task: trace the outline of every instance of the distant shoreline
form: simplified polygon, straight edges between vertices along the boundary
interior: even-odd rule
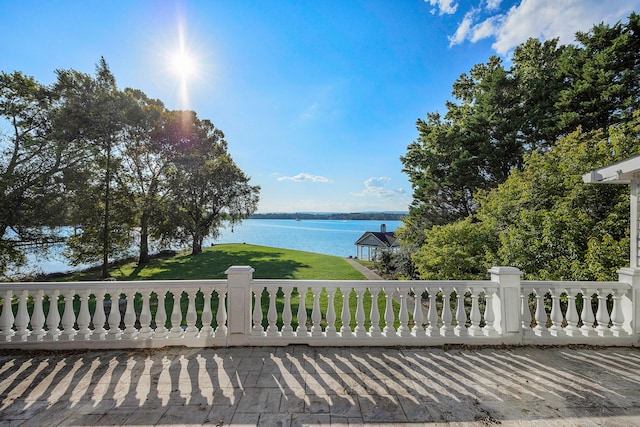
[[[400,221],[404,219],[409,213],[389,212],[368,212],[366,213],[260,213],[251,215],[249,219],[277,219],[300,220],[363,220]]]

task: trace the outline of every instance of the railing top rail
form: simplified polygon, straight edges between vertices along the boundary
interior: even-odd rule
[[[630,289],[632,285],[623,282],[607,281],[553,281],[531,280],[521,281],[521,286],[528,288],[535,288],[572,289],[594,289],[598,288],[607,289]]]
[[[31,290],[84,290],[105,289],[109,290],[128,289],[148,290],[163,289],[187,289],[207,287],[226,284],[227,279],[212,279],[208,280],[168,280],[120,281],[90,281],[68,282],[10,282],[0,283],[0,292],[4,290],[12,290],[16,291]]]
[[[370,287],[388,287],[393,286],[410,288],[415,287],[478,287],[497,286],[497,283],[489,280],[303,280],[281,279],[253,279],[253,283],[265,285],[275,285],[296,286],[297,284],[309,286],[334,287],[357,287],[361,286]]]

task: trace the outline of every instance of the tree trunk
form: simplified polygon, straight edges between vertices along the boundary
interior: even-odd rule
[[[140,249],[139,256],[138,265],[145,265],[150,262],[149,249],[148,239],[149,239],[148,229],[148,225],[149,219],[147,214],[143,213],[141,220],[140,241]]]
[[[104,216],[103,241],[103,256],[102,273],[101,278],[104,279],[109,277],[109,251],[110,247],[109,242],[109,209],[110,187],[111,173],[110,169],[111,149],[110,142],[107,151],[107,158],[105,176],[105,193]]]
[[[203,236],[194,236],[192,246],[192,251],[191,255],[197,255],[201,253],[202,253]]]

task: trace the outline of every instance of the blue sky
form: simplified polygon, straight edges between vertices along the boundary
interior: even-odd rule
[[[428,112],[444,111],[445,100],[451,99],[451,85],[462,73],[495,54],[507,59],[515,46],[530,37],[549,38],[560,37],[562,43],[572,43],[575,31],[588,31],[595,23],[625,21],[632,10],[640,11],[640,0],[436,0],[354,1],[342,0],[304,1],[18,1],[0,0],[0,71],[19,70],[45,84],[54,83],[56,69],[74,69],[92,74],[101,55],[107,60],[120,88],[131,87],[143,90],[150,97],[161,99],[169,109],[190,108],[225,132],[232,158],[251,178],[251,183],[262,186],[259,212],[317,211],[322,212],[406,211],[411,199],[411,188],[399,159],[417,135],[414,123]],[[197,70],[183,79],[170,67],[171,58],[182,49],[195,60]]]

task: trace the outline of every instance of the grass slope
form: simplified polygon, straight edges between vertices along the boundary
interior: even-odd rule
[[[204,249],[203,253],[195,256],[183,253],[171,258],[153,259],[149,265],[139,267],[133,262],[113,267],[110,271],[111,275],[119,280],[160,280],[221,279],[226,278],[225,272],[231,265],[251,265],[255,270],[253,278],[308,280],[312,279],[323,280],[361,280],[365,277],[340,257],[278,248],[244,244],[221,244]],[[73,281],[96,280],[99,276],[99,271],[92,270],[66,276],[63,280]]]

